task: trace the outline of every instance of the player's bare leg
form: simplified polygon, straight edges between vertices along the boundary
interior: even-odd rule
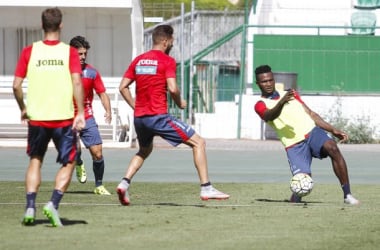
[[[26,188],[26,192],[38,192],[39,187],[41,183],[41,171],[42,159],[38,157],[31,157],[28,168],[26,174],[25,182]]]
[[[119,184],[116,191],[117,191],[119,198],[120,203],[123,205],[129,205],[130,202],[128,190],[130,183],[130,182],[133,177],[138,171],[142,166],[146,158],[151,154],[153,147],[153,143],[152,143],[147,147],[140,147],[138,153],[134,156],[132,158],[127,169],[125,176],[121,182]]]
[[[72,163],[68,163],[64,166],[61,167],[58,172],[55,179],[55,189],[65,193],[71,181],[72,174],[74,170],[75,166],[73,161]]]
[[[30,159],[28,168],[26,172],[25,180],[26,202],[26,208],[25,213],[21,222],[25,225],[33,225],[35,220],[36,209],[35,202],[36,198],[41,182],[41,171],[42,159],[38,157],[31,157]]]
[[[349,180],[347,166],[344,158],[337,145],[335,141],[329,140],[324,144],[323,149],[330,156],[334,172],[338,179],[342,188],[344,196],[344,202],[351,205],[356,205],[360,203],[351,193]]]
[[[208,169],[207,162],[206,149],[205,151],[206,145],[205,140],[198,135],[199,134],[194,134],[189,140],[184,143],[188,145],[191,147],[193,151],[193,155],[194,163],[198,173],[201,184],[203,184],[209,182]]]
[[[204,139],[197,134],[194,134],[189,140],[184,143],[188,145],[193,149],[193,154],[194,164],[197,170],[201,185],[201,191],[200,196],[202,200],[215,199],[228,199],[229,195],[221,192],[214,188],[209,180],[208,171],[207,159],[206,152],[206,144]]]

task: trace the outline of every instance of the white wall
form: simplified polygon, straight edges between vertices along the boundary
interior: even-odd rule
[[[63,11],[63,27],[61,36],[61,40],[68,43],[72,37],[79,35],[85,36],[90,43],[91,47],[88,58],[88,62],[96,67],[103,76],[116,77],[122,75],[130,62],[135,56],[143,51],[143,27],[142,8],[140,0],[108,1],[90,0],[62,1],[54,1],[54,6],[58,6]],[[22,48],[34,41],[42,39],[43,34],[41,28],[41,14],[44,9],[51,6],[51,1],[23,1],[19,0],[9,1],[0,0],[0,74],[7,75],[12,75],[20,52]],[[17,33],[28,32],[32,30],[36,30],[41,32],[36,32],[35,36],[22,39],[17,37]]]
[[[238,96],[235,102],[219,102],[215,103],[215,113],[195,113],[195,122],[194,129],[201,135],[206,138],[219,138],[230,139],[237,138],[238,117],[239,117],[238,111],[239,107],[238,102]],[[341,96],[341,109],[343,116],[353,122],[360,118],[369,119],[369,126],[375,128],[374,138],[380,138],[380,109],[377,107],[380,102],[380,96]],[[262,134],[264,131],[261,120],[254,110],[254,106],[260,96],[256,94],[254,95],[242,95],[241,128],[240,134],[242,138],[258,140],[262,138]],[[10,82],[13,77],[0,77],[0,114],[0,124],[20,124],[20,112],[13,96]],[[126,103],[118,93],[118,88],[121,78],[105,78],[103,79],[107,87],[107,93],[110,95],[112,108],[117,108],[123,123],[133,124],[133,111]],[[330,113],[337,101],[337,96],[306,95],[301,97],[309,107],[323,117],[331,117]],[[95,97],[93,105],[94,109],[95,117],[99,125],[105,125],[104,118],[104,110],[98,97]],[[113,124],[116,125],[116,117],[114,116]]]

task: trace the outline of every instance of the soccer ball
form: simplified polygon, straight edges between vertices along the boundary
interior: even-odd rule
[[[291,178],[290,183],[290,190],[298,196],[301,197],[308,195],[312,191],[313,187],[313,181],[311,177],[307,174],[303,173],[298,173]]]

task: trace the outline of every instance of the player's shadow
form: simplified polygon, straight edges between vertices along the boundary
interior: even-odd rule
[[[88,223],[84,220],[70,220],[65,218],[61,218],[62,225],[65,226],[70,226],[79,224],[83,224],[87,225]],[[29,225],[26,226],[30,227],[40,225],[46,225],[48,227],[53,227],[48,219],[36,219],[33,224]]]
[[[194,207],[205,207],[205,205],[199,204],[180,204],[168,202],[163,202],[159,203],[156,203],[152,205],[161,206],[171,206],[175,207],[176,206],[180,207],[184,206],[183,207],[187,206]]]
[[[93,194],[93,192],[91,191],[67,191],[64,193],[71,194]]]
[[[88,224],[87,221],[83,220],[70,220],[65,218],[61,218],[61,223],[62,221],[63,226],[68,226],[72,225],[83,224],[87,225]]]
[[[271,202],[284,203],[301,204],[309,204],[309,203],[311,204],[316,203],[314,204],[321,203],[323,202],[315,201],[304,201],[297,203],[292,202],[288,199],[279,200],[273,199],[263,198],[259,198],[254,200],[257,200],[255,201],[262,202],[269,202],[267,203]]]

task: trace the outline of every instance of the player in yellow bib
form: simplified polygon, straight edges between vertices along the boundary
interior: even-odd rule
[[[342,187],[344,198],[344,203],[352,205],[356,205],[360,203],[351,193],[347,167],[345,160],[338,147],[336,141],[326,132],[329,132],[340,140],[344,141],[348,140],[348,135],[334,127],[325,121],[316,113],[311,110],[303,101],[297,91],[292,89],[285,91],[280,91],[275,89],[275,81],[270,66],[263,65],[256,68],[255,72],[256,76],[256,82],[261,91],[261,98],[255,105],[255,111],[263,120],[275,130],[286,151],[292,174],[303,173],[311,175],[311,168],[312,158],[317,158],[322,159],[327,157],[331,158],[333,169]],[[291,195],[290,202],[301,202],[301,198],[294,194]]]
[[[61,166],[56,174],[55,185],[50,201],[43,208],[43,212],[48,218],[53,227],[63,226],[58,213],[58,208],[61,200],[70,183],[75,164],[76,148],[76,133],[85,127],[83,100],[83,90],[81,78],[81,68],[77,50],[59,41],[62,24],[62,12],[57,8],[48,8],[42,12],[42,25],[44,32],[44,40],[33,43],[22,50],[15,72],[13,84],[14,95],[21,112],[21,120],[28,123],[28,139],[27,152],[30,158],[29,164],[26,174],[25,186],[26,194],[26,209],[22,221],[23,225],[34,225],[36,213],[36,198],[41,182],[41,172],[42,164],[49,142],[52,140],[58,152],[57,161]],[[28,78],[27,99],[27,104],[24,103],[23,91],[22,86],[24,78]],[[78,113],[74,116],[73,97],[78,105]]]

